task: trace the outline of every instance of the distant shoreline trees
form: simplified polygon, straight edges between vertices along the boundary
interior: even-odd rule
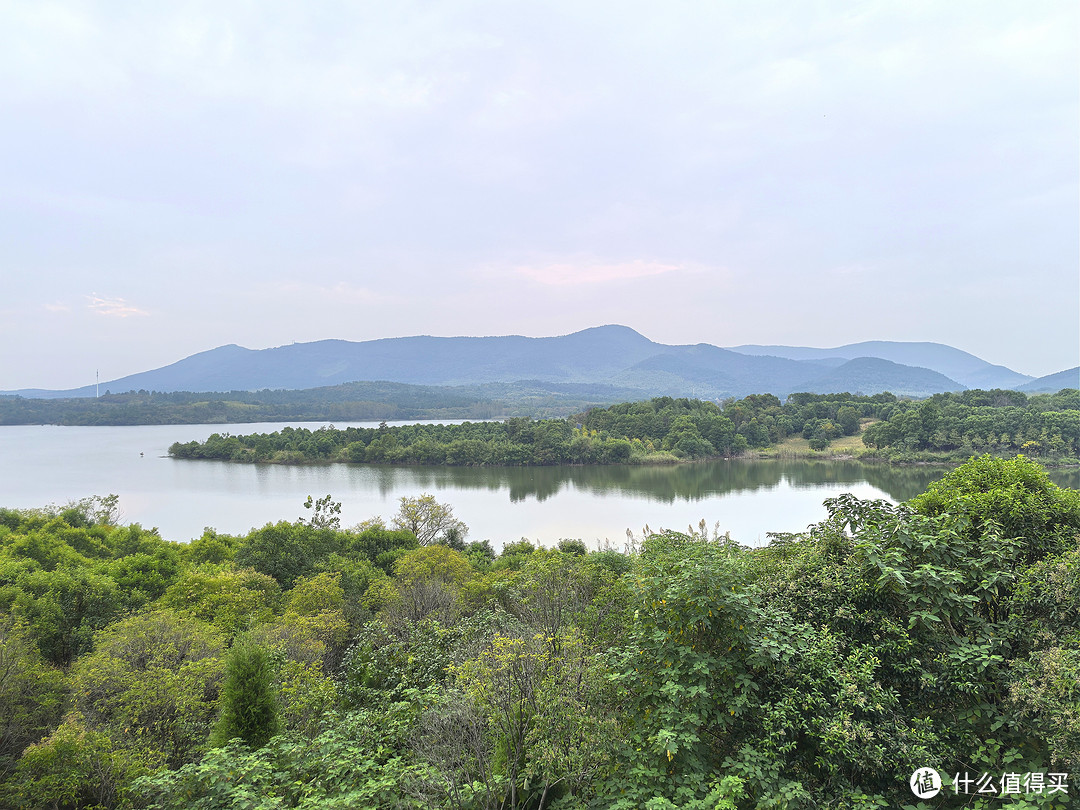
[[[209,459],[256,463],[310,463],[331,462],[465,466],[544,466],[548,465],[660,463],[712,458],[729,458],[772,447],[791,437],[803,437],[813,451],[826,450],[833,439],[857,435],[865,422],[863,441],[870,457],[913,461],[915,453],[959,453],[958,461],[981,452],[1025,454],[1046,459],[1074,458],[1080,454],[1080,391],[1068,388],[1056,394],[1028,396],[1013,391],[974,391],[937,395],[921,402],[902,400],[888,393],[871,395],[793,393],[784,403],[771,394],[753,395],[724,403],[667,397],[594,408],[571,418],[535,420],[518,416],[501,421],[344,428],[325,427],[315,430],[287,427],[279,431],[246,435],[214,434],[204,442],[174,443],[168,453],[178,459]]]

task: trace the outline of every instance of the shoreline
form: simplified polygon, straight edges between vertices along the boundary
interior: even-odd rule
[[[613,463],[514,464],[426,464],[413,461],[403,462],[386,461],[378,462],[356,462],[343,459],[267,459],[183,458],[167,453],[162,457],[180,461],[213,461],[244,465],[258,465],[316,467],[338,464],[382,467],[473,468],[596,467],[664,467],[719,462],[765,463],[787,461],[852,462],[867,466],[912,467],[956,467],[983,455],[1010,460],[1021,456],[1048,469],[1080,469],[1080,462],[1054,460],[1020,454],[1002,455],[990,452],[974,453],[962,459],[893,459],[847,453],[830,453],[826,451],[792,452],[777,453],[762,450],[746,452],[737,456],[712,456],[689,459],[680,459],[672,457]]]

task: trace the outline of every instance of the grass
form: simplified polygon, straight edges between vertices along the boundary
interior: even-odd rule
[[[830,457],[838,455],[855,456],[865,453],[867,449],[859,435],[841,437],[830,442],[827,448],[821,451],[812,450],[809,445],[809,440],[796,436],[789,437],[773,447],[761,452],[762,457],[792,458],[803,457]]]
[[[791,436],[771,448],[760,452],[761,458],[789,458],[810,457],[827,458],[839,456],[859,456],[867,453],[868,449],[863,442],[861,435],[868,425],[878,420],[870,419],[862,419],[859,433],[851,436],[843,436],[830,442],[824,450],[818,451],[812,450],[809,445],[809,440],[804,438],[800,435]]]

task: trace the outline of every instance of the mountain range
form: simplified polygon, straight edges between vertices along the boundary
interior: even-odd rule
[[[100,391],[220,392],[240,390],[306,389],[360,381],[382,381],[420,385],[455,386],[524,381],[555,384],[585,383],[609,385],[651,396],[664,395],[718,398],[764,392],[784,396],[795,391],[871,393],[890,391],[898,395],[921,396],[970,388],[1022,388],[1030,392],[1077,386],[1080,373],[1076,368],[1038,380],[944,344],[873,341],[829,349],[752,345],[723,348],[708,344],[672,345],[658,344],[626,326],[607,325],[556,337],[401,337],[358,342],[327,340],[254,350],[231,344],[193,355],[167,366],[101,383]],[[41,398],[95,396],[95,385],[63,391],[28,389],[4,393]]]

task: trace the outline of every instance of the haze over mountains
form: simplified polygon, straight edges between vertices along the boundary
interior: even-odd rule
[[[884,391],[915,396],[973,388],[1024,388],[1027,392],[1077,386],[1078,372],[1073,369],[1039,380],[942,344],[872,341],[829,349],[750,345],[726,349],[707,344],[672,346],[654,342],[627,327],[609,324],[558,337],[405,337],[356,342],[329,340],[253,350],[230,344],[193,355],[164,367],[101,383],[100,390],[116,393],[134,390],[216,392],[271,389],[306,389],[359,381],[379,381],[442,386],[527,381],[557,384],[577,383],[609,385],[641,392],[642,396],[668,395],[716,398],[766,392],[784,396],[795,391],[873,393]],[[46,398],[95,396],[95,385],[64,391],[29,389],[7,393]]]

